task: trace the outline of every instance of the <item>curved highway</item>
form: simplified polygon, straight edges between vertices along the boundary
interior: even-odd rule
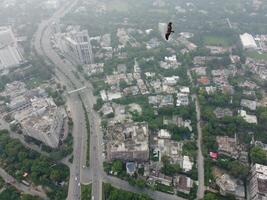
[[[80,199],[80,183],[92,183],[92,195],[95,200],[102,200],[102,181],[109,182],[116,187],[130,191],[137,192],[146,192],[153,198],[157,200],[183,200],[175,195],[169,195],[164,193],[145,190],[129,185],[128,183],[117,178],[107,176],[103,170],[102,145],[103,136],[100,125],[101,125],[101,121],[97,113],[93,110],[93,106],[96,100],[93,94],[93,86],[81,76],[79,78],[74,75],[72,71],[76,71],[76,67],[71,62],[61,59],[52,47],[50,40],[52,31],[50,27],[53,22],[58,20],[68,12],[77,4],[79,0],[68,1],[47,20],[45,20],[40,24],[36,33],[33,39],[33,45],[35,50],[38,55],[46,58],[46,61],[55,65],[55,71],[58,78],[65,86],[66,84],[68,91],[86,86],[86,89],[80,92],[69,95],[67,104],[69,106],[74,123],[73,138],[74,138],[73,163],[70,170],[71,173],[69,183],[68,200],[76,200]],[[84,109],[83,111],[81,100],[85,103],[90,122],[90,166],[89,168],[84,167],[86,162],[87,136],[86,124],[84,116]]]

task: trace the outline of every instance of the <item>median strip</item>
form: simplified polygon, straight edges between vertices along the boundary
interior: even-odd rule
[[[86,166],[89,167],[90,165],[90,123],[87,111],[84,103],[82,99],[80,94],[79,93],[79,97],[82,103],[82,105],[84,112],[86,122],[87,138],[87,143],[86,158]]]

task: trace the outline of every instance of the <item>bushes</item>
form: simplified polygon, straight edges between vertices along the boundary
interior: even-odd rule
[[[92,185],[90,184],[86,185],[82,184],[81,187],[81,200],[91,200],[91,195]]]
[[[98,98],[96,104],[93,105],[95,106],[93,106],[95,111],[97,111],[101,109],[104,103],[102,99]]]
[[[172,186],[168,186],[160,183],[158,181],[156,184],[156,189],[159,191],[172,194],[174,193],[173,188]]]
[[[65,100],[63,99],[62,92],[64,91],[60,90],[54,90],[51,88],[47,88],[46,91],[48,93],[49,97],[52,97],[54,101],[57,106],[60,106],[65,104]]]
[[[161,169],[161,172],[165,174],[165,175],[172,176],[182,171],[182,170],[179,164],[171,164],[168,157],[167,156],[163,156],[162,158],[163,166]]]
[[[235,200],[235,197],[231,196],[222,196],[219,194],[212,193],[210,192],[206,192],[204,198],[204,200]]]

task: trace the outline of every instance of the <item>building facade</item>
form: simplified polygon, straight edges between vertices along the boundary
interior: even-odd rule
[[[15,118],[21,125],[23,133],[24,134],[42,142],[47,145],[53,148],[57,148],[60,142],[61,134],[63,131],[64,122],[66,118],[66,113],[64,109],[55,105],[53,99],[49,98],[41,99],[43,98],[36,98],[31,100],[31,106],[15,114]]]
[[[247,188],[248,198],[250,200],[266,200],[267,198],[267,166],[262,165],[258,164],[255,164],[252,168],[249,175],[248,182],[248,190]]]
[[[75,29],[74,29],[69,32],[65,33],[62,34],[60,38],[60,50],[67,56],[74,61],[79,64],[92,64],[93,62],[93,55],[91,47],[89,35],[87,30],[82,30],[82,31]]]
[[[12,27],[0,27],[0,70],[7,69],[9,68],[18,66],[23,63],[24,60],[21,53],[20,52],[18,47],[16,38],[15,37],[11,28]]]

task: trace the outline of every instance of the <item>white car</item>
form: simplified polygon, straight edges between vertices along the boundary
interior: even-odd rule
[[[76,175],[75,180],[76,182],[78,179]]]
[[[80,181],[78,184],[79,188],[80,186]]]

